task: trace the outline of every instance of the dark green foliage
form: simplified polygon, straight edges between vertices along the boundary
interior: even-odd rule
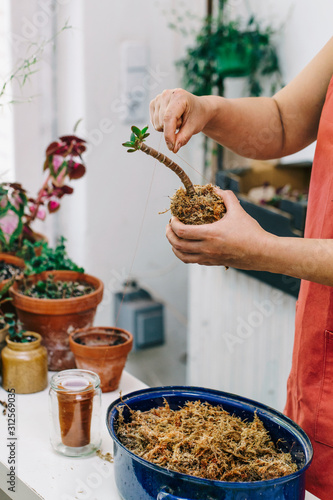
[[[240,19],[229,20],[225,11],[226,2],[221,2],[219,12],[216,18],[212,17],[206,18],[202,28],[196,36],[194,45],[188,48],[185,57],[177,62],[177,66],[183,70],[183,84],[185,89],[197,95],[207,95],[216,94],[223,95],[224,89],[224,78],[229,77],[246,77],[248,82],[248,93],[252,96],[259,96],[262,92],[262,76],[269,75],[273,76],[272,91],[280,82],[281,78],[276,48],[272,42],[273,30],[269,27],[262,28],[253,15],[245,25]]]
[[[38,274],[44,271],[59,270],[65,270],[74,271],[82,273],[85,272],[83,268],[78,266],[68,257],[65,244],[66,240],[64,237],[60,237],[58,242],[55,248],[50,248],[47,242],[43,241],[35,242],[33,243],[27,240],[24,240],[22,249],[17,255],[23,258],[26,264],[25,275]]]
[[[51,275],[49,275],[46,280],[41,280],[34,283],[29,280],[29,278],[23,280],[20,292],[24,295],[31,297],[43,299],[62,299],[78,297],[92,293],[94,291],[94,287],[85,282],[73,281],[65,281],[57,280]]]

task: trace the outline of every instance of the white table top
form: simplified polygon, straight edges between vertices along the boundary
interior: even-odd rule
[[[82,458],[68,458],[54,452],[50,444],[49,437],[48,389],[39,393],[27,395],[16,395],[16,410],[15,415],[16,421],[15,464],[17,477],[15,483],[15,494],[8,489],[7,479],[9,450],[5,443],[8,443],[8,425],[7,418],[0,413],[0,500],[2,490],[11,498],[17,500],[120,500],[115,483],[113,466],[110,462],[104,461],[95,455],[90,457]],[[124,394],[147,387],[146,385],[126,372],[124,372],[118,390],[111,393],[103,393],[102,398],[102,415],[106,415],[107,409],[111,402],[118,398],[120,391]],[[102,440],[101,449],[103,453],[112,452],[112,440],[103,421],[102,426]],[[0,400],[8,402],[8,394],[0,387]],[[317,497],[306,493],[306,500],[313,500]]]
[[[15,444],[16,472],[19,478],[16,482],[16,493],[9,492],[7,482],[9,448],[4,444],[8,442],[7,418],[2,415],[2,405],[0,411],[0,488],[11,498],[17,500],[120,500],[114,480],[113,466],[110,462],[104,461],[95,455],[84,458],[68,458],[53,451],[49,438],[48,389],[38,393],[26,395],[16,395],[16,433],[17,439]],[[102,398],[102,440],[101,449],[103,453],[112,452],[112,441],[104,421],[104,416],[110,403],[119,397],[120,391],[124,394],[147,387],[146,385],[126,372],[124,372],[118,390],[111,393],[103,393]],[[8,401],[8,394],[1,387],[0,392],[0,400]]]

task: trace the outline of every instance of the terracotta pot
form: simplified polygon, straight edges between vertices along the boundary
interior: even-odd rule
[[[112,327],[90,327],[92,328],[81,329],[71,333],[69,340],[71,349],[74,355],[77,368],[91,370],[99,375],[101,382],[101,388],[102,392],[111,392],[118,388],[120,380],[127,358],[128,354],[132,348],[133,342],[133,337],[131,333],[120,328]],[[109,345],[115,341],[124,341],[116,345]]]
[[[12,264],[22,269],[22,273],[17,277],[22,277],[23,275],[23,271],[25,267],[25,263],[23,259],[7,253],[0,253],[0,261],[3,261],[7,263]],[[11,301],[7,301],[9,302],[4,303],[1,308],[4,313],[15,313],[15,309]],[[2,280],[0,283],[0,290],[2,290],[7,284],[9,280]],[[7,297],[9,297],[8,296],[7,292],[3,298],[3,299]]]
[[[15,393],[24,394],[34,393],[44,390],[47,386],[47,377],[48,373],[47,366],[47,352],[44,346],[41,345],[41,337],[38,333],[32,332],[27,332],[23,335],[27,336],[30,335],[35,337],[36,341],[23,343],[14,342],[9,339],[9,335],[6,336],[6,345],[2,351],[1,355],[2,359],[2,386],[8,391],[15,388]]]
[[[41,299],[29,297],[18,292],[19,285],[17,281],[10,290],[10,294],[13,298],[18,317],[22,322],[26,329],[36,331],[42,335],[43,343],[47,348],[50,371],[58,371],[76,367],[74,357],[69,348],[68,336],[73,330],[92,326],[97,307],[103,296],[103,282],[96,277],[72,271],[49,271],[30,276],[33,282],[44,279],[51,274],[56,280],[71,281],[85,281],[96,289],[90,294],[79,297],[64,299]]]

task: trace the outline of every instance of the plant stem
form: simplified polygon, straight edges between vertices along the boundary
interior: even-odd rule
[[[142,142],[139,142],[139,147],[142,151],[156,159],[167,167],[171,169],[180,179],[184,185],[187,193],[190,197],[191,196],[195,195],[195,190],[193,185],[190,179],[181,167],[169,158],[168,157]]]

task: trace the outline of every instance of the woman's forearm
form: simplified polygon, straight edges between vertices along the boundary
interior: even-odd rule
[[[203,133],[231,150],[244,157],[260,159],[279,158],[284,155],[284,128],[278,105],[274,98],[261,97],[259,98],[248,98],[228,99],[216,96],[202,96],[202,100],[207,111],[209,118],[206,125],[203,129]]]
[[[286,237],[280,237],[274,236],[268,240],[265,249],[265,255],[263,255],[259,266],[263,270],[275,273],[279,273],[325,285],[333,286],[333,240],[321,239],[314,239]]]

